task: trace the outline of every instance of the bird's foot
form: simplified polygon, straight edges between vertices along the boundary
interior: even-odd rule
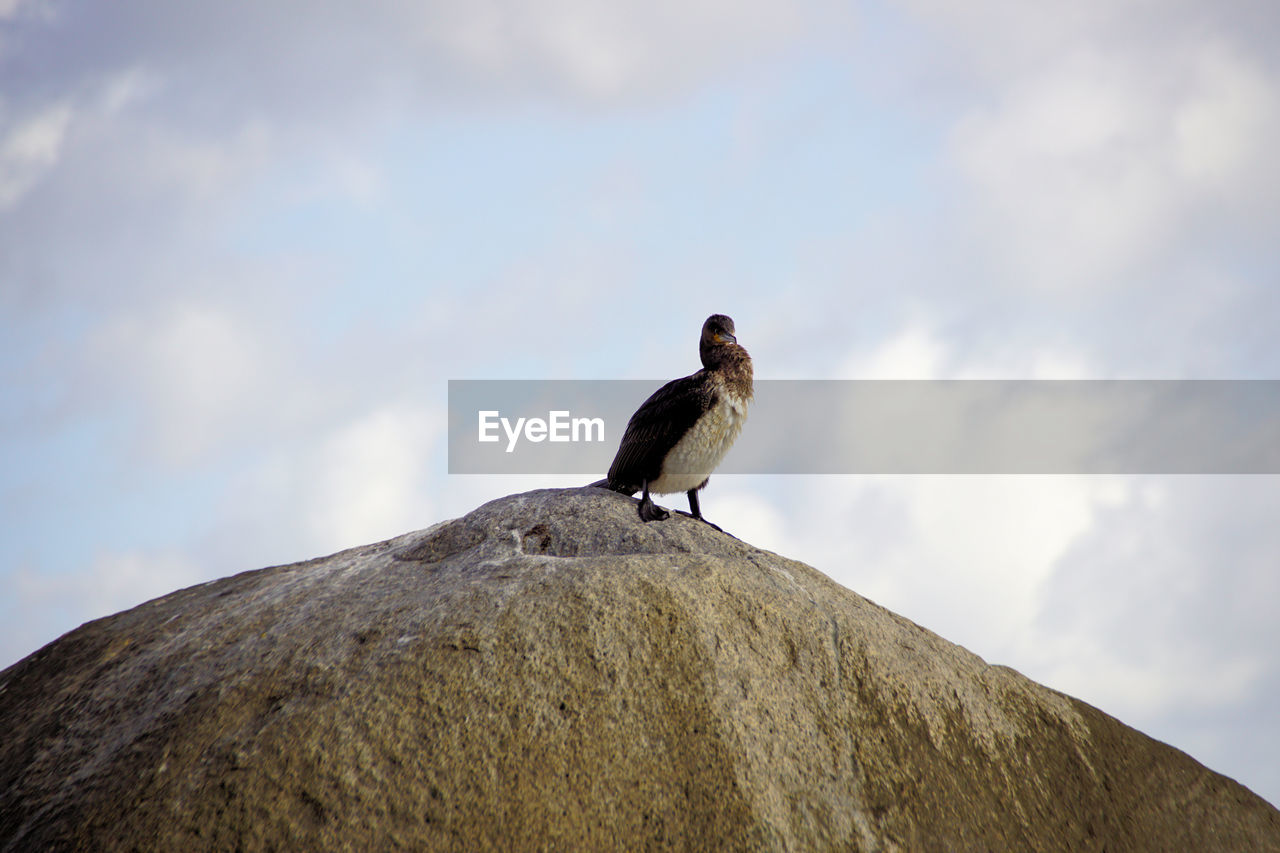
[[[723,533],[725,531],[717,525],[705,519],[703,516],[683,511],[677,510],[678,513],[687,517],[701,521],[716,530]]]
[[[655,504],[646,496],[640,503],[638,509],[640,518],[644,522],[663,520],[669,518],[670,513],[665,509]]]

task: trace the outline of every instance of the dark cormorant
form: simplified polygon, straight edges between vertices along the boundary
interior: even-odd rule
[[[692,517],[702,519],[697,496],[742,429],[753,394],[752,362],[746,350],[737,343],[732,318],[717,313],[706,320],[702,329],[699,348],[703,368],[692,375],[667,383],[646,400],[630,419],[606,479],[595,484],[629,495],[643,492],[638,514],[644,522],[669,518],[669,512],[653,503],[649,494],[687,493]]]

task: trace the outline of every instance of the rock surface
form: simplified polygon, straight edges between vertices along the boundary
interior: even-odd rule
[[[867,601],[805,565],[753,547],[685,517],[641,525],[631,498],[589,488],[535,491],[490,502],[467,516],[389,541],[298,564],[250,572],[180,591],[77,629],[0,674],[0,850],[542,849],[939,850],[1280,850],[1280,813],[1247,789],[1086,705],[998,667]]]

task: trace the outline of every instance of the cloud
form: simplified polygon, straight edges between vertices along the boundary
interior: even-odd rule
[[[710,521],[759,547],[772,550],[781,547],[786,541],[785,527],[787,520],[777,501],[765,496],[760,490],[750,488],[751,478],[723,475],[714,478],[701,494],[700,509]],[[687,511],[683,496],[675,495],[665,498],[665,505]]]
[[[939,321],[930,317],[926,310],[894,329],[886,332],[881,339],[860,342],[847,352],[837,373],[838,378],[861,380],[992,380],[1027,379],[1048,380],[1101,378],[1097,368],[1083,349],[1054,342],[1030,341],[1010,334],[993,341],[969,341],[956,334],[946,335],[937,328]]]
[[[182,538],[157,549],[101,550],[87,567],[58,572],[49,566],[61,557],[56,548],[42,551],[36,561],[16,565],[0,576],[6,594],[0,613],[11,627],[0,647],[0,667],[20,658],[52,638],[90,619],[106,616],[182,587],[264,565],[288,562],[388,538],[441,521],[442,504],[437,463],[443,443],[443,415],[417,404],[388,404],[306,438],[299,436],[291,450],[277,444],[249,464],[233,466],[223,474],[230,482],[219,503],[206,508],[203,501],[189,502],[181,520]],[[173,329],[225,343],[217,320],[192,315],[190,328]],[[170,486],[172,498],[183,501],[179,488]],[[139,536],[156,539],[156,530]],[[202,362],[196,372],[210,369]]]
[[[7,19],[11,19],[17,16],[22,7],[31,5],[25,0],[0,0],[0,20]]]
[[[1076,356],[1110,377],[1269,377],[1280,365],[1259,317],[1275,313],[1280,295],[1257,282],[1274,264],[1274,234],[1280,226],[1280,165],[1268,153],[1280,136],[1280,65],[1265,36],[1280,24],[1274,7],[1247,2],[1213,5],[1176,2],[1163,6],[1157,23],[1146,4],[1089,2],[1029,5],[990,0],[957,6],[932,0],[906,0],[893,6],[912,24],[895,43],[892,76],[869,67],[860,80],[880,96],[928,117],[927,137],[941,143],[936,160],[921,159],[924,192],[908,196],[911,207],[880,211],[871,225],[852,233],[838,265],[849,281],[893,281],[893,299],[865,293],[850,321],[864,338],[868,330],[859,320],[869,309],[891,323],[904,319],[895,303],[927,304],[925,319],[967,348],[980,347],[1020,372],[1025,349],[1074,349]]]
[[[0,112],[0,212],[15,205],[58,161],[72,116],[71,107],[65,103],[56,103],[41,109],[34,114],[6,125]]]
[[[841,373],[848,378],[867,379],[927,379],[940,378],[946,353],[946,346],[925,324],[916,324],[907,327],[879,345],[869,353],[857,352],[850,358]]]
[[[107,366],[101,382],[124,382],[136,384],[128,396],[146,401],[140,414],[147,448],[168,461],[188,461],[225,438],[223,434],[249,411],[262,408],[268,398],[274,364],[269,362],[263,346],[242,318],[207,305],[185,304],[149,317],[130,315],[114,317],[96,331],[88,353],[89,364]]]
[[[731,499],[720,510],[713,492],[702,500],[709,517],[753,543],[809,563],[842,584],[972,650],[990,662],[1012,666],[1037,681],[1085,700],[1148,734],[1190,751],[1196,758],[1273,798],[1280,781],[1272,756],[1274,703],[1280,696],[1280,632],[1272,612],[1280,587],[1271,563],[1280,540],[1269,520],[1280,507],[1278,478],[976,477],[956,478],[890,477],[737,478],[733,487],[747,486],[763,503],[758,512],[742,513]],[[1236,737],[1223,732],[1227,718]]]
[[[951,150],[980,216],[972,233],[1012,262],[1011,276],[1023,283],[1052,289],[1114,287],[1150,266],[1199,227],[1198,210],[1211,201],[1243,228],[1250,229],[1257,185],[1280,187],[1280,172],[1267,152],[1280,127],[1276,122],[1277,92],[1266,75],[1242,52],[1216,40],[1188,54],[1170,52],[1158,69],[1127,54],[1108,54],[1090,50],[1070,53],[1009,85],[995,106],[968,114],[956,127]]]
[[[1277,170],[1272,164],[1271,143],[1280,131],[1280,108],[1273,78],[1249,58],[1222,42],[1209,42],[1194,56],[1187,90],[1175,109],[1173,120],[1173,161],[1177,174],[1190,185],[1211,192],[1250,195],[1276,187]]]
[[[61,634],[87,621],[128,609],[151,599],[211,578],[180,551],[130,551],[99,554],[89,566],[77,571],[58,573],[43,571],[36,565],[19,565],[0,576],[0,583],[6,591],[0,610],[7,628],[0,643],[0,667],[5,667]]]
[[[1269,608],[1280,593],[1270,562],[1280,542],[1269,519],[1277,511],[1278,478],[1150,477],[819,477],[796,481],[760,477],[756,487],[774,514],[765,522],[716,518],[751,541],[810,563],[845,585],[975,651],[993,663],[1009,664],[1037,680],[1090,702],[1141,730],[1180,746],[1218,770],[1226,770],[1264,793],[1276,791],[1280,776],[1220,730],[1225,717],[1256,743],[1269,742],[1270,706],[1280,694],[1280,636]],[[1012,333],[1003,345],[979,346],[940,323],[937,303],[879,337],[847,347],[844,375],[862,378],[1076,378],[1100,376],[1099,364],[1086,350],[1036,342]]]
[[[819,4],[786,4],[762,0],[741,4],[704,0],[688,3],[665,0],[649,4],[627,3],[595,4],[572,0],[557,0],[534,8],[511,2],[476,3],[429,11],[432,20],[424,29],[433,32],[434,40],[474,70],[491,77],[530,77],[553,81],[593,99],[608,99],[682,86],[739,62],[782,51],[813,31],[816,20],[833,24],[841,19],[834,6]]]
[[[1280,662],[1269,652],[1280,645],[1280,634],[1267,603],[1280,593],[1280,583],[1265,565],[1277,538],[1267,521],[1280,505],[1280,485],[1274,477],[1226,478],[1137,478],[1099,515],[1093,528],[1063,556],[1039,619],[1046,629],[1115,640],[1107,655],[1120,666],[1157,674],[1176,686],[1179,700],[1228,704],[1242,700],[1242,690],[1263,676],[1273,680],[1280,678]],[[1208,660],[1220,661],[1222,671],[1210,671]],[[1160,703],[1159,696],[1144,699]]]
[[[433,523],[434,500],[430,499],[425,476],[431,473],[443,427],[436,413],[423,410],[387,408],[369,414],[329,436],[320,447],[313,464],[305,470],[315,481],[308,487],[300,509],[310,534],[340,547],[346,543],[374,541]]]
[[[1280,696],[1280,629],[1273,612],[1280,588],[1273,562],[1280,540],[1272,521],[1280,507],[1280,478],[1272,477],[1143,478],[1127,483],[1058,562],[1036,613],[1037,640],[1028,645],[1028,669],[1050,684],[1098,706],[1158,738],[1174,743],[1274,800],[1280,781],[1274,754],[1274,707]]]
[[[1069,547],[1090,528],[1104,485],[1082,478],[1026,477],[821,477],[807,483],[802,505],[786,515],[787,539],[779,551],[806,560],[853,589],[998,663],[1015,663],[1023,658],[1022,647],[1033,634],[1042,588]]]
[[[277,445],[236,472],[221,504],[210,519],[206,551],[214,562],[236,568],[247,558],[262,564],[292,560],[307,555],[329,553],[435,524],[441,511],[438,462],[443,444],[444,415],[418,403],[386,403],[378,409],[358,413],[345,420],[331,419],[319,433],[290,447]]]
[[[195,275],[169,299],[122,306],[98,320],[78,343],[45,367],[56,378],[57,401],[49,416],[55,424],[65,417],[111,421],[123,428],[129,465],[173,471],[226,461],[228,452],[285,443],[357,403],[358,388],[344,382],[337,387],[330,381],[339,371],[340,354],[326,355],[320,341],[311,341],[287,323],[291,284],[287,268],[275,268],[282,280],[263,285],[255,303],[243,297],[264,275],[264,270],[250,266],[236,278],[230,268]],[[372,369],[364,361],[352,369]]]
[[[355,6],[333,2],[228,3],[182,10],[150,0],[116,3],[108,14],[87,4],[63,4],[53,16],[28,22],[14,37],[11,62],[20,74],[65,89],[83,85],[84,80],[139,65],[148,67],[224,123],[232,112],[243,116],[269,108],[272,115],[317,118],[336,109],[347,112],[406,98],[439,103],[463,92],[564,97],[598,103],[684,89],[746,62],[796,49],[804,37],[847,30],[850,16],[838,4],[818,0],[797,4],[760,0],[734,4],[716,0],[592,3],[581,0],[554,0],[534,8],[511,0],[485,0],[467,4],[382,0]]]

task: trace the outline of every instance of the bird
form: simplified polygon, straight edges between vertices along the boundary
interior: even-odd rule
[[[667,383],[648,398],[630,418],[606,479],[592,484],[631,496],[638,491],[643,493],[637,511],[642,522],[665,520],[671,513],[653,503],[651,494],[687,493],[691,516],[719,529],[702,517],[697,493],[707,485],[709,477],[742,431],[753,396],[753,374],[751,356],[737,341],[733,319],[723,314],[713,314],[703,324],[698,347],[703,368],[690,375]]]

